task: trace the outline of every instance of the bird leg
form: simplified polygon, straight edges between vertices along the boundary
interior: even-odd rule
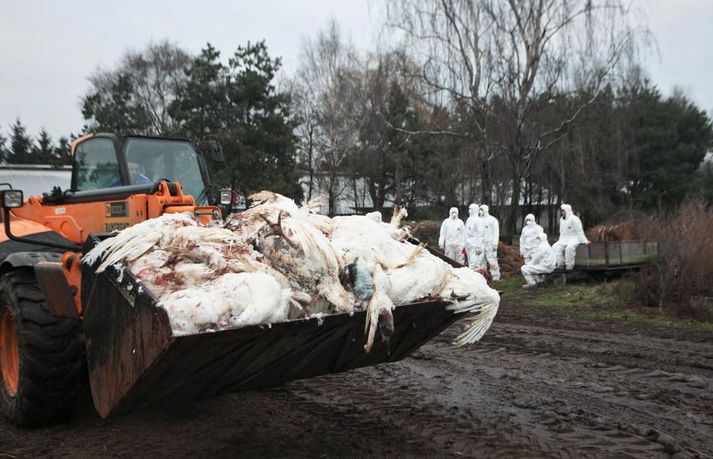
[[[299,246],[287,236],[286,236],[281,226],[282,211],[280,211],[278,215],[278,221],[275,223],[271,222],[264,214],[260,213],[259,215],[267,224],[271,230],[271,234],[281,237],[291,247],[298,250]]]

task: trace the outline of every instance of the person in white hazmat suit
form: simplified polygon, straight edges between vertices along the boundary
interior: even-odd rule
[[[479,269],[484,267],[483,239],[484,229],[482,219],[478,216],[479,210],[479,206],[473,203],[469,207],[469,216],[466,222],[466,237],[465,244],[469,267],[475,269]]]
[[[560,210],[561,217],[560,222],[560,235],[559,239],[553,246],[557,261],[557,267],[565,267],[568,271],[574,268],[577,246],[580,244],[590,244],[584,233],[582,224],[580,219],[573,213],[571,205],[567,204],[562,204]]]
[[[449,217],[443,221],[441,228],[439,240],[439,247],[444,250],[446,256],[460,263],[464,263],[464,258],[463,251],[465,247],[465,235],[466,231],[465,226],[462,220],[458,218],[458,208],[452,207],[449,212]]]
[[[544,231],[540,225],[536,223],[534,215],[530,213],[526,215],[524,221],[525,223],[522,228],[519,243],[521,256],[523,256],[525,264],[529,263],[532,257],[532,253],[539,244],[539,235],[543,233]]]
[[[485,204],[480,206],[479,215],[482,219],[483,233],[483,252],[486,259],[491,277],[493,281],[500,281],[500,272],[497,257],[497,252],[499,240],[499,223],[497,219],[489,214],[489,207]]]
[[[537,245],[532,249],[530,259],[526,264],[521,267],[521,271],[526,283],[522,287],[526,289],[533,288],[537,285],[538,278],[542,275],[551,273],[556,268],[556,257],[553,249],[548,242],[546,233],[540,232],[535,238]]]

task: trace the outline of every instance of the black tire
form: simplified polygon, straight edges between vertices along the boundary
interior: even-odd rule
[[[32,271],[24,270],[10,272],[0,276],[0,327],[5,316],[5,324],[13,327],[17,345],[17,371],[9,384],[1,367],[0,372],[0,409],[13,425],[25,427],[35,427],[58,423],[69,419],[76,408],[82,385],[82,379],[84,347],[80,320],[53,316]],[[12,358],[5,357],[7,368],[13,366]],[[0,354],[0,366],[4,360]]]

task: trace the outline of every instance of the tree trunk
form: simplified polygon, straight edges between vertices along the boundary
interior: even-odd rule
[[[506,223],[507,236],[510,237],[516,234],[516,226],[519,210],[519,203],[521,192],[521,178],[519,173],[515,170],[513,171],[512,184],[512,191],[510,203],[510,207]]]
[[[373,179],[369,178],[370,179],[366,179],[368,188],[368,191],[371,199],[372,205],[376,211],[377,207],[377,203],[378,199],[377,194],[376,185]]]
[[[400,157],[396,164],[395,173],[395,193],[396,205],[400,206],[402,204],[401,185],[401,174],[402,176],[401,167]]]
[[[481,192],[482,196],[481,203],[490,206],[492,205],[491,199],[492,191],[491,181],[490,176],[489,163],[487,159],[484,157],[481,161]]]
[[[336,178],[333,174],[329,179],[328,194],[328,214],[331,218],[335,215],[336,201],[336,194],[335,190],[336,186],[335,181],[336,183]]]
[[[314,126],[310,125],[309,129],[308,140],[308,167],[309,171],[308,194],[307,201],[311,200],[313,191],[314,181],[313,153],[313,138]]]
[[[353,175],[351,179],[352,183],[352,187],[354,206],[354,210],[358,213],[361,206],[360,205],[359,201],[359,197],[357,185],[357,179],[356,175]]]

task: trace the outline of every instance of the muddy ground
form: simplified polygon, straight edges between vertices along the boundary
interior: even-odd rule
[[[236,394],[207,401],[166,406],[103,421],[92,410],[88,396],[72,423],[45,429],[19,430],[0,420],[0,457],[72,457],[299,456],[432,456],[643,457],[713,457],[713,335],[586,320],[555,311],[510,304],[504,299],[497,322],[479,345],[464,349],[451,348],[448,341],[458,332],[458,324],[402,362],[292,383],[274,390]]]

